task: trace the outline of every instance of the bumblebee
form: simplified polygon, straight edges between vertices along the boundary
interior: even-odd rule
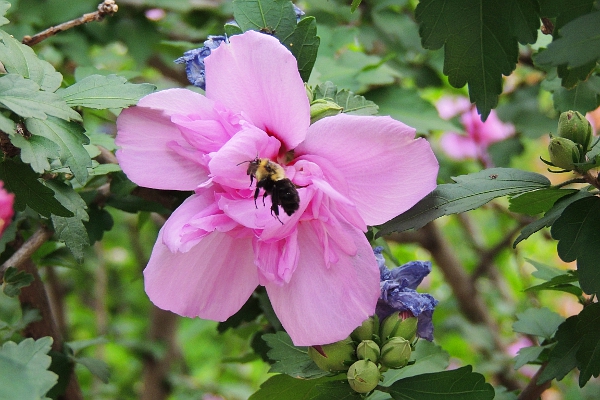
[[[254,160],[248,161],[249,165],[247,169],[247,173],[250,177],[250,186],[256,178],[256,189],[254,193],[254,200],[257,208],[256,202],[261,188],[264,189],[263,200],[263,206],[265,197],[270,195],[272,203],[271,209],[271,213],[281,222],[279,218],[279,205],[289,217],[299,208],[300,199],[295,185],[285,175],[283,167],[267,158],[260,158],[256,157]]]

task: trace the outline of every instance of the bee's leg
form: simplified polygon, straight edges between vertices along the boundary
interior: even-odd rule
[[[271,215],[274,215],[283,226],[283,222],[280,220],[279,215],[279,204],[280,204],[278,192],[277,190],[274,190],[272,194],[271,195],[272,204],[271,209]]]
[[[265,190],[263,197],[263,206],[266,206],[265,201],[266,195],[267,197],[267,193]]]
[[[260,189],[257,187],[254,193],[254,196],[255,208],[258,209],[257,202],[257,197],[258,199]]]

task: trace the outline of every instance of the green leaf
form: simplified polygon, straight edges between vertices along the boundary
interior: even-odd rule
[[[272,34],[281,40],[290,36],[296,27],[296,17],[291,0],[233,0],[234,18],[237,23],[243,32],[250,30],[255,30],[267,33]]]
[[[589,294],[600,293],[600,256],[596,250],[600,247],[600,235],[598,235],[598,226],[600,226],[600,198],[594,196],[582,199],[569,205],[552,225],[551,232],[553,238],[559,241],[557,248],[558,254],[563,261],[570,262],[577,260],[577,267],[580,285],[583,291]]]
[[[556,130],[557,124],[557,120],[549,117],[546,113],[542,112],[539,99],[540,91],[540,84],[531,86],[520,87],[508,95],[508,99],[496,109],[498,115],[502,121],[509,121],[514,125],[516,130],[521,133],[527,138],[536,139],[551,132]]]
[[[515,370],[520,368],[526,364],[537,361],[541,354],[547,349],[553,346],[551,345],[547,345],[543,346],[538,346],[524,347],[519,350],[517,355],[514,359],[515,364],[514,368]]]
[[[571,89],[567,89],[563,87],[556,89],[553,94],[554,107],[560,112],[570,111],[568,110],[578,111],[583,114],[593,110],[600,106],[600,77],[593,75],[583,82],[581,82]]]
[[[126,78],[115,75],[101,76],[103,75],[91,75],[68,87],[57,92],[66,102],[70,107],[79,106],[98,109],[113,109],[124,108],[136,104],[140,98],[153,92],[156,88],[153,84],[136,84],[128,83]]]
[[[21,43],[6,32],[0,30],[0,60],[9,74],[16,74],[29,79],[38,84],[43,91],[53,92],[60,87],[62,80],[62,75],[54,69],[52,65],[46,61],[40,60],[30,47]]]
[[[357,95],[350,91],[344,89],[338,90],[337,86],[331,82],[328,81],[314,88],[314,100],[321,99],[327,99],[332,101],[344,109],[341,112],[353,115],[375,115],[378,111],[378,107],[374,102],[367,100],[363,96]]]
[[[33,81],[16,74],[8,74],[0,77],[0,104],[9,109],[23,118],[32,118],[45,119],[49,116],[54,116],[68,121],[71,120],[81,121],[81,116],[69,107],[63,99],[55,93],[40,91],[38,84]]]
[[[317,27],[315,17],[305,17],[297,25],[291,35],[281,39],[282,43],[289,49],[296,58],[299,72],[304,82],[307,82],[315,63],[320,42],[320,39],[317,35]]]
[[[421,98],[418,92],[413,89],[407,89],[396,86],[389,86],[373,90],[367,92],[367,98],[379,106],[379,114],[384,115],[389,115],[398,120],[402,121],[406,124],[414,128],[420,133],[426,134],[433,130],[450,131],[456,131],[457,127],[449,121],[444,120],[440,117],[436,108],[429,102]]]
[[[472,368],[470,365],[458,369],[433,373],[429,373],[403,379],[400,380],[391,385],[388,392],[394,400],[454,400],[492,400],[495,393],[493,387],[489,384],[485,382],[485,378],[479,373],[472,372]]]
[[[24,271],[21,271],[14,267],[10,266],[6,270],[3,277],[4,282],[4,286],[3,291],[7,296],[12,297],[17,297],[20,293],[20,289],[29,286],[34,280],[34,276]]]
[[[550,182],[547,178],[540,174],[509,168],[492,168],[475,173],[451,178],[457,183],[439,185],[436,189],[409,210],[381,226],[381,229],[377,236],[385,235],[394,231],[402,231],[413,228],[418,229],[437,218],[446,215],[465,212],[480,207],[495,198],[508,195],[513,195],[549,186]]]
[[[86,367],[94,376],[98,377],[101,381],[105,383],[109,383],[110,375],[110,371],[108,365],[103,361],[99,359],[92,358],[86,357],[73,357],[74,361]]]
[[[351,7],[351,12],[353,12],[357,9],[360,4],[362,0],[352,0]]]
[[[518,56],[518,48],[517,39],[514,34],[522,31],[520,21],[511,20],[511,13],[519,7],[518,0],[499,2],[479,0],[424,0],[419,2],[415,12],[416,19],[420,26],[419,31],[424,48],[434,50],[444,47],[444,74],[448,75],[449,83],[458,89],[468,83],[470,99],[475,103],[484,121],[490,112],[498,103],[498,97],[502,91],[502,75],[508,76],[515,68]]]
[[[55,373],[48,371],[52,358],[46,354],[51,350],[52,337],[44,337],[35,341],[31,338],[25,339],[18,344],[11,341],[4,343],[0,351],[0,399],[38,400],[45,398],[46,393],[56,384],[58,377]]]
[[[593,196],[585,190],[581,190],[574,194],[560,198],[548,212],[541,218],[525,226],[513,244],[514,249],[521,241],[526,239],[534,233],[546,227],[551,226],[562,213],[567,206],[581,199]]]
[[[239,26],[231,24],[232,23],[228,23],[224,25],[224,30],[225,34],[229,37],[239,34],[243,33]]]
[[[562,64],[566,64],[570,67],[578,67],[591,62],[597,62],[600,58],[600,10],[592,13],[580,16],[562,27],[558,32],[560,38],[556,39],[548,46],[547,50],[538,55],[535,60],[537,64],[557,66]]]
[[[92,203],[88,208],[87,212],[89,216],[89,221],[85,222],[84,223],[89,239],[90,245],[102,239],[104,232],[110,231],[113,227],[114,223],[113,219],[110,213],[103,208],[99,208],[96,204]]]
[[[77,354],[80,351],[84,349],[89,347],[108,343],[108,340],[104,336],[100,336],[92,339],[82,340],[73,341],[66,343],[73,353]]]
[[[272,334],[263,334],[263,338],[271,349],[268,353],[269,359],[275,361],[271,366],[269,373],[283,373],[298,378],[311,379],[328,375],[329,373],[319,369],[309,356],[307,347],[298,347],[294,346],[288,334],[282,331]]]
[[[577,333],[576,328],[578,322],[579,316],[572,316],[560,325],[555,336],[557,343],[551,351],[549,355],[548,363],[538,379],[538,385],[552,379],[562,380],[566,374],[576,367],[577,363],[576,357],[576,353],[580,346],[581,338]]]
[[[57,199],[66,207],[75,214],[71,217],[52,216],[52,220],[56,235],[60,241],[64,243],[79,263],[83,263],[84,253],[85,249],[90,245],[84,221],[88,221],[89,217],[86,211],[87,206],[84,200],[70,186],[54,181],[48,181],[47,186],[54,190]]]
[[[35,172],[40,173],[50,170],[50,166],[48,159],[58,158],[59,148],[54,142],[41,136],[32,135],[28,139],[18,134],[9,136],[13,145],[21,149],[20,157],[23,162],[29,164]]]
[[[544,283],[527,288],[525,291],[534,291],[549,290],[560,291],[570,293],[578,297],[584,294],[580,287],[570,283],[574,282],[578,282],[578,278],[577,274],[571,273],[566,274],[560,275],[552,278],[548,281]]]
[[[577,331],[581,338],[581,342],[576,354],[577,366],[580,371],[579,382],[579,386],[582,387],[587,383],[592,376],[597,377],[600,375],[600,303],[595,303],[587,306],[580,312],[577,324]]]
[[[43,137],[50,140],[58,145],[59,149],[59,156],[63,165],[68,166],[78,182],[83,186],[87,182],[88,176],[88,172],[87,168],[92,166],[92,162],[90,157],[83,145],[89,143],[89,139],[84,133],[83,127],[77,123],[69,122],[56,118],[50,117],[44,120],[32,118],[26,120],[26,127],[31,134]]]
[[[384,373],[384,378],[383,385],[388,386],[400,379],[423,374],[442,371],[446,369],[449,364],[449,354],[439,346],[426,340],[421,340],[417,342],[415,349],[411,354],[411,360],[415,359],[415,363],[399,369],[390,369]]]
[[[558,2],[549,7],[541,2],[542,8],[550,8],[553,14],[557,15],[554,25],[553,40],[558,40],[563,27],[576,19],[593,11],[595,0],[570,0],[567,7],[564,2]],[[596,63],[592,61],[578,67],[570,67],[566,64],[559,65],[557,69],[558,75],[562,80],[562,86],[566,88],[573,88],[580,81],[585,81],[594,69]]]
[[[38,181],[38,175],[27,165],[17,161],[6,159],[0,165],[0,180],[4,181],[5,188],[16,195],[15,200],[14,207],[16,211],[23,211],[28,206],[35,211],[48,218],[53,214],[59,216],[70,217],[74,214],[63,206],[54,196],[54,192],[49,188]]]
[[[537,32],[540,24],[539,17],[539,6],[537,0],[518,0],[505,2],[505,7],[508,7],[510,25],[513,29],[513,33],[519,42],[524,45],[529,44],[534,44],[537,40]]]
[[[517,314],[517,320],[513,325],[513,331],[538,336],[549,340],[554,334],[560,324],[564,322],[565,319],[558,314],[544,307],[545,308],[528,308],[525,312]]]
[[[259,390],[250,396],[249,400],[304,400],[308,399],[315,400],[329,400],[334,399],[338,400],[353,399],[358,399],[358,394],[352,390],[344,378],[336,377],[325,377],[307,380],[303,379],[296,379],[284,374],[273,376],[262,384]]]
[[[517,213],[521,213],[529,215],[535,215],[539,213],[549,211],[557,200],[567,195],[577,192],[579,191],[575,189],[563,189],[547,188],[524,193],[509,199],[509,210]]]
[[[10,3],[6,1],[0,1],[0,26],[8,24],[10,21],[5,17],[7,10],[11,7],[11,3]]]

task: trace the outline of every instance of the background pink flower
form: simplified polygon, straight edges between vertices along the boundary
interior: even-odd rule
[[[502,122],[498,117],[494,109],[491,111],[486,121],[482,123],[481,118],[476,109],[466,97],[442,97],[436,105],[441,118],[448,119],[460,114],[460,120],[465,129],[466,135],[455,132],[447,132],[442,135],[440,142],[442,149],[452,158],[457,160],[472,159],[476,159],[480,161],[487,167],[492,167],[491,159],[487,151],[488,147],[492,144],[503,140],[513,135],[515,132],[514,126]]]
[[[165,90],[144,97],[137,106],[123,111],[118,119],[117,156],[124,171],[136,184],[159,189],[191,190],[195,192],[170,217],[161,230],[144,274],[146,292],[156,305],[182,315],[223,321],[238,311],[259,284],[265,286],[275,312],[296,345],[312,345],[330,343],[343,339],[366,318],[373,314],[379,293],[379,273],[373,252],[364,234],[367,226],[380,224],[405,211],[436,187],[438,164],[428,143],[422,139],[414,139],[415,130],[388,117],[340,115],[322,119],[311,126],[308,98],[293,55],[272,36],[251,31],[231,37],[230,43],[223,43],[206,58],[206,96],[182,89]],[[290,216],[280,212],[280,221],[271,215],[271,198],[260,196],[255,206],[254,189],[246,172],[247,162],[258,156],[281,164],[288,178],[299,188],[300,208]]]
[[[13,208],[14,198],[14,194],[8,192],[4,189],[4,185],[2,181],[0,181],[0,236],[11,222],[12,218],[14,214]]]

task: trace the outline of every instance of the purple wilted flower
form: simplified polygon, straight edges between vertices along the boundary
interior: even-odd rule
[[[223,35],[221,36],[208,36],[208,39],[204,43],[203,47],[191,50],[185,52],[183,56],[175,60],[174,62],[180,64],[186,64],[186,75],[191,84],[205,90],[206,81],[205,80],[205,66],[204,59],[210,55],[212,51],[219,47],[222,42],[229,43],[227,36]]]
[[[432,316],[434,309],[438,302],[429,294],[416,292],[416,288],[431,271],[431,263],[427,261],[413,261],[390,270],[386,267],[381,247],[376,247],[374,251],[376,259],[379,265],[380,275],[380,287],[381,293],[376,308],[376,313],[381,321],[393,313],[397,312],[411,315],[418,318],[417,329],[417,336],[430,341],[433,341],[433,331]]]

